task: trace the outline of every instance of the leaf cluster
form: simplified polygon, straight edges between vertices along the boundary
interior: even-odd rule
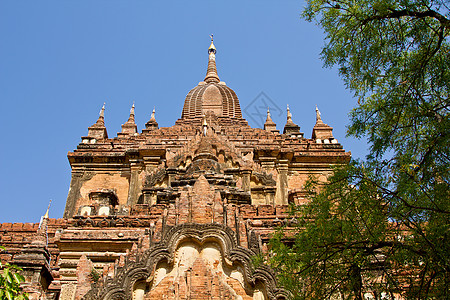
[[[23,270],[22,269],[14,265],[8,263],[2,264],[0,261],[0,300],[10,300],[14,299],[21,300],[28,300],[28,295],[22,291],[20,284],[25,281],[25,278],[18,272]],[[4,249],[2,246],[0,249]]]
[[[399,217],[398,208],[394,208],[388,191],[378,184],[383,180],[383,175],[374,171],[371,166],[352,161],[349,165],[337,167],[334,174],[328,183],[320,184],[312,179],[309,183],[311,202],[301,206],[292,206],[292,214],[297,220],[296,225],[284,226],[277,231],[270,242],[272,254],[268,258],[269,263],[278,272],[280,282],[293,293],[295,299],[327,299],[336,297],[342,299],[363,299],[364,295],[369,295],[375,299],[386,297],[393,299],[401,295],[405,298],[418,299],[436,298],[443,299],[448,297],[448,259],[450,252],[448,241],[449,235],[448,214],[443,222],[424,221],[421,210],[405,210],[403,218],[396,221],[393,216]]]
[[[100,273],[94,268],[92,268],[89,275],[90,279],[95,283],[100,279]]]
[[[337,66],[346,85],[359,101],[350,114],[351,119],[348,134],[357,138],[367,137],[371,149],[365,161],[353,161],[348,165],[335,168],[335,173],[325,185],[311,179],[307,187],[311,193],[311,203],[300,207],[293,207],[292,213],[298,218],[297,226],[282,228],[271,241],[273,254],[268,260],[280,273],[280,280],[299,299],[326,299],[334,297],[362,299],[369,296],[375,299],[401,297],[415,299],[444,299],[450,297],[450,249],[448,244],[450,228],[449,151],[450,124],[449,115],[450,69],[450,14],[447,2],[432,0],[309,0],[303,15],[308,21],[316,20],[326,34],[326,43],[321,54],[326,66]]]

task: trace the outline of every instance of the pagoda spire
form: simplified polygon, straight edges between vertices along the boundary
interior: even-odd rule
[[[317,104],[315,109],[316,115],[316,122],[312,132],[312,139],[316,140],[316,143],[338,143],[336,139],[333,136],[332,132],[333,128],[322,121],[321,114],[317,106]]]
[[[15,255],[13,259],[13,263],[22,268],[24,271],[25,282],[23,284],[24,291],[28,293],[30,299],[44,299],[42,296],[54,279],[50,265],[51,256],[48,247],[48,232],[49,214],[50,203],[45,214],[41,219],[38,230],[34,235],[30,243],[25,245],[20,252]]]
[[[130,115],[128,121],[129,121],[135,122],[135,105],[133,101],[133,104],[130,110]]]
[[[105,126],[104,119],[105,105],[105,101],[100,111],[98,120],[97,120],[96,124]]]
[[[145,124],[146,129],[143,129],[143,133],[147,133],[151,131],[156,130],[160,127],[159,126],[156,120],[155,115],[155,107],[154,107],[152,112],[150,120]]]
[[[213,42],[213,35],[210,35],[211,39],[211,44],[208,49],[209,57],[207,72],[204,81],[208,83],[215,82],[220,82],[219,75],[218,77],[215,59],[216,49]]]
[[[47,247],[48,243],[48,235],[47,231],[48,229],[49,211],[51,203],[51,199],[45,214],[42,217],[37,231],[36,234],[31,243],[31,245],[38,245],[40,246]]]
[[[268,107],[267,111],[267,115],[266,122],[264,124],[264,130],[269,131],[275,133],[279,133],[279,132],[276,128],[276,123],[272,120],[269,107]]]
[[[52,200],[50,199],[48,207],[46,212],[43,217],[43,218],[47,218],[48,220],[49,216],[49,211]]]
[[[95,124],[94,124],[88,128],[88,136],[86,137],[82,137],[83,142],[87,142],[85,143],[92,142],[96,143],[96,140],[104,139],[108,138],[107,131],[105,125],[104,119],[105,109],[105,103],[104,103],[100,111],[99,116]]]
[[[323,123],[322,119],[321,118],[321,114],[317,106],[317,104],[315,108],[316,114],[316,124]]]
[[[130,114],[127,122],[122,125],[122,134],[133,134],[137,133],[137,126],[135,123],[135,105],[134,102],[130,110]]]
[[[155,106],[152,111],[151,117],[150,120],[156,121],[155,116]]]
[[[298,137],[302,138],[303,137],[303,133],[300,132],[300,127],[296,124],[294,123],[292,119],[292,115],[290,111],[289,104],[287,104],[287,121],[283,131],[283,134],[287,134],[291,136],[292,137]]]
[[[267,113],[266,123],[269,122],[273,122],[272,118],[271,120],[270,108],[268,106]]]
[[[290,111],[289,104],[287,104],[287,124],[294,124],[294,122],[292,120],[292,115]]]

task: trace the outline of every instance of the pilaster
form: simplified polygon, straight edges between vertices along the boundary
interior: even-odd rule
[[[70,187],[66,203],[64,214],[64,218],[68,218],[72,217],[75,213],[76,202],[80,195],[81,184],[84,171],[77,169],[73,169],[72,172],[72,176],[71,180]]]
[[[250,182],[251,170],[249,169],[245,169],[241,171],[241,173],[243,177],[242,184],[242,188],[244,191],[245,192],[250,192]]]
[[[287,205],[288,203],[288,190],[287,192],[288,184],[288,165],[289,161],[284,159],[280,159],[282,160],[278,160],[277,165],[278,174],[277,183],[277,188],[275,198],[275,204],[278,205]]]
[[[139,159],[130,159],[130,174],[131,172],[130,181],[128,195],[127,201],[127,205],[130,206],[137,204],[138,197],[139,191],[139,173],[141,170],[141,160]]]

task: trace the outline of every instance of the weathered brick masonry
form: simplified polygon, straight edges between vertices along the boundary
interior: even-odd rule
[[[281,135],[268,113],[264,129],[251,128],[242,116],[238,98],[233,90],[218,78],[215,60],[216,49],[211,42],[206,78],[186,96],[181,117],[172,127],[159,129],[154,110],[142,133],[138,133],[134,118],[134,104],[129,118],[115,138],[109,138],[105,127],[103,107],[96,123],[89,128],[88,134],[68,157],[72,170],[72,178],[63,219],[51,219],[45,215],[41,224],[0,224],[0,241],[7,249],[1,256],[2,261],[11,261],[23,267],[27,281],[25,287],[32,299],[283,299],[289,296],[276,282],[274,272],[268,267],[254,267],[251,260],[255,254],[268,251],[268,239],[278,225],[292,222],[287,213],[289,203],[301,204],[306,201],[303,185],[310,175],[324,181],[332,173],[331,165],[347,163],[350,156],[332,135],[332,128],[324,124],[318,111],[311,139],[306,138],[294,122],[288,107],[287,122]]]

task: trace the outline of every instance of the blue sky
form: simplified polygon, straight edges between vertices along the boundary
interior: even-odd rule
[[[315,25],[301,20],[300,15],[304,5],[304,1],[276,0],[204,1],[119,1],[114,0],[94,1],[14,1],[2,0],[0,4],[0,114],[3,125],[0,152],[0,222],[38,222],[52,198],[51,217],[62,217],[70,182],[70,166],[66,157],[87,133],[87,128],[95,122],[102,104],[106,102],[105,120],[109,136],[114,137],[128,117],[133,100],[136,106],[136,122],[140,131],[149,119],[152,109],[156,106],[156,118],[161,127],[171,126],[180,117],[185,95],[205,77],[209,36],[213,32],[217,51],[216,58],[219,77],[237,93],[243,111],[257,112],[251,103],[262,92],[275,104],[273,118],[281,131],[286,121],[286,104],[290,105],[294,120],[309,139],[315,120],[315,104],[319,106],[324,121],[334,128],[334,135],[353,156],[362,157],[367,149],[364,142],[345,137],[348,113],[357,102],[345,88],[335,69],[324,69],[319,54],[324,43],[322,31]],[[261,127],[257,117],[244,114],[252,127]],[[276,112],[276,107],[281,108],[282,114]]]

